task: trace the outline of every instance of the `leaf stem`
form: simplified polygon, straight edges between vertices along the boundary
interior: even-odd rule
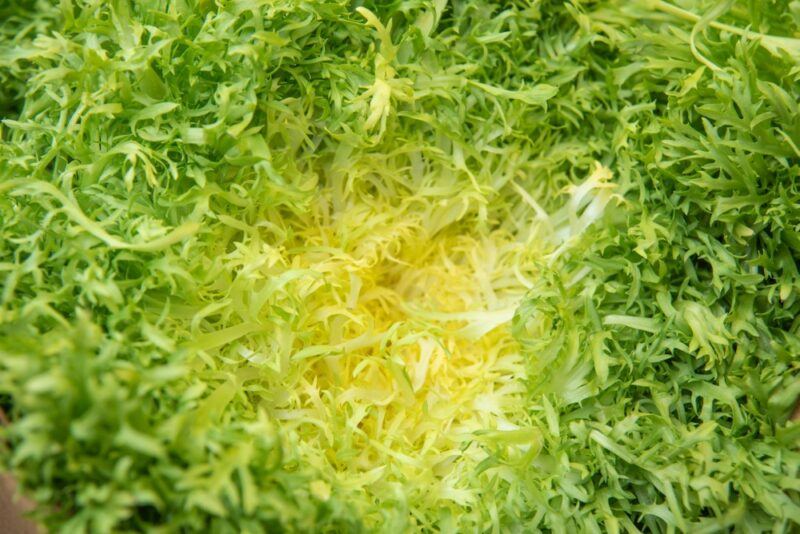
[[[782,49],[788,52],[795,52],[800,51],[800,39],[776,36],[752,31],[712,20],[708,24],[713,28],[747,38],[760,40],[762,45],[769,51],[775,54],[777,49]],[[671,14],[687,21],[696,23],[701,21],[702,17],[692,12],[679,7],[663,0],[653,0],[650,4],[656,9],[665,13]]]

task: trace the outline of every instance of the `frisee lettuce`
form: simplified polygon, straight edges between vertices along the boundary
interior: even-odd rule
[[[3,432],[3,463],[38,504],[35,516],[54,531],[466,531],[637,532],[792,531],[800,523],[798,425],[789,419],[800,390],[800,220],[799,3],[791,1],[403,1],[30,1],[0,4],[0,395],[12,422]]]

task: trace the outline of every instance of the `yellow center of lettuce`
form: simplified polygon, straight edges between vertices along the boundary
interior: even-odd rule
[[[507,433],[518,453],[524,453],[531,443],[519,445],[519,435],[526,427],[525,402],[520,402],[527,370],[508,326],[517,304],[535,275],[529,247],[500,232],[474,238],[466,230],[430,234],[414,216],[387,218],[385,225],[374,226],[381,213],[360,205],[327,218],[315,212],[298,235],[299,246],[282,251],[281,262],[304,275],[292,282],[308,308],[303,329],[303,348],[291,355],[281,370],[292,382],[274,382],[269,395],[272,415],[286,427],[293,429],[303,457],[344,486],[380,493],[392,492],[392,483],[402,482],[407,498],[445,499],[465,506],[477,498],[477,488],[470,486],[470,473],[487,454],[482,447]],[[359,217],[373,221],[368,228],[359,228]],[[260,356],[244,348],[243,355],[255,360]]]

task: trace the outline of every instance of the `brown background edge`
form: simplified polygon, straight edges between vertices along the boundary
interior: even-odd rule
[[[24,514],[33,508],[33,504],[30,500],[18,495],[16,482],[12,476],[3,472],[0,476],[0,534],[37,534],[41,531],[34,522],[26,518]],[[0,425],[4,426],[8,426],[8,420],[4,411],[0,407]]]
[[[25,517],[25,513],[34,507],[33,503],[24,497],[17,494],[16,482],[12,476],[7,474],[0,474],[0,534],[38,534],[43,531],[33,522]],[[791,420],[800,420],[800,401],[798,401],[791,416]],[[5,426],[9,423],[4,411],[0,408],[0,425]]]

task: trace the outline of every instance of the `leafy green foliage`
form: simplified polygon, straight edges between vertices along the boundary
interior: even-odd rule
[[[800,525],[800,425],[788,420],[800,391],[800,112],[800,3],[784,1],[468,1],[69,1],[0,4],[0,388],[10,412],[2,459],[38,503],[37,516],[51,528],[69,531],[211,530],[215,532],[404,530],[457,531],[790,531]]]

